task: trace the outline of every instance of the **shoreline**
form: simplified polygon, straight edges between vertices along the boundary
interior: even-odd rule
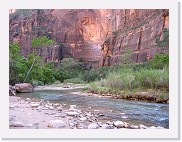
[[[130,124],[121,120],[115,121],[105,121],[105,122],[101,120],[103,118],[98,114],[94,113],[94,110],[90,109],[89,111],[84,109],[85,110],[81,110],[78,108],[80,107],[73,104],[69,106],[67,104],[51,103],[48,101],[44,101],[41,99],[32,99],[28,98],[24,99],[20,97],[13,96],[9,96],[9,128],[12,129],[54,129],[52,128],[63,129],[165,129],[165,128],[158,126],[153,126],[149,127],[142,125],[144,124],[134,125]]]
[[[88,85],[78,84],[66,83],[68,84],[58,85],[54,85],[38,86],[34,88],[34,91],[45,90],[69,90],[80,89],[89,88],[87,91],[71,92],[77,95],[95,96],[96,97],[104,97],[118,99],[142,101],[151,102],[160,103],[164,103],[168,104],[169,102],[169,97],[166,97],[162,96],[163,94],[162,95],[157,95],[158,92],[156,92],[149,90],[134,92],[124,93],[124,91],[121,93],[119,93],[112,91],[101,92],[90,89],[89,86]],[[159,93],[160,94],[160,90]],[[166,93],[167,95],[167,92]]]

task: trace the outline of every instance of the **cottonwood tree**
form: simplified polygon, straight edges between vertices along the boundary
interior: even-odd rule
[[[49,39],[45,36],[40,36],[42,37],[34,37],[32,40],[32,45],[33,51],[32,55],[33,61],[31,65],[29,70],[28,71],[24,80],[25,83],[27,79],[35,64],[38,58],[40,57],[42,48],[45,47],[52,45],[53,45],[54,41]],[[38,50],[38,51],[36,50],[37,48]]]

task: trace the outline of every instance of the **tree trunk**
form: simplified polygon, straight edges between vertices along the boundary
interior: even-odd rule
[[[28,72],[27,73],[25,78],[23,82],[27,82],[26,81],[30,73],[34,66],[37,59],[36,57],[35,57],[33,62]],[[40,56],[41,52],[39,48],[39,55],[37,56]]]

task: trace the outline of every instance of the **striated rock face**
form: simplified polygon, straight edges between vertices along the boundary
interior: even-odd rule
[[[32,52],[31,41],[34,36],[42,36],[44,35],[56,41],[53,48],[45,47],[43,48],[41,56],[47,61],[55,61],[59,62],[63,57],[72,57],[78,60],[84,61],[88,67],[111,65],[119,63],[126,47],[132,50],[131,59],[135,62],[142,62],[152,58],[155,53],[159,50],[155,42],[157,37],[163,38],[163,30],[169,27],[169,10],[137,10],[133,9],[127,10],[87,10],[81,9],[73,10],[10,10],[10,42],[16,42],[20,43],[22,53],[25,57]]]

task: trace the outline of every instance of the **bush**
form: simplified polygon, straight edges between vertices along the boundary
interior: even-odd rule
[[[82,62],[75,61],[73,58],[64,58],[61,62],[59,67],[60,68],[56,70],[55,75],[56,80],[58,80],[62,82],[67,79],[70,79],[78,77],[78,76],[81,72],[82,74],[84,70],[84,66]]]
[[[165,54],[161,53],[163,54],[156,54],[153,59],[148,63],[150,63],[150,67],[153,69],[162,69],[166,66],[169,66],[169,55]]]
[[[77,77],[78,78],[67,79],[63,81],[66,83],[71,83],[80,84],[84,84],[85,83],[81,78]]]
[[[137,71],[133,71],[132,68],[126,67],[122,67],[124,68],[121,68],[116,71],[110,72],[106,78],[101,80],[96,84],[99,85],[101,87],[106,87],[111,88],[111,89],[116,91],[125,90],[131,90],[139,88],[150,88],[154,90],[165,88],[168,88],[169,86],[169,76],[168,69],[159,70],[157,69],[141,69]],[[93,86],[94,88],[97,86]]]
[[[92,70],[87,70],[84,72],[83,79],[85,82],[92,82],[98,80],[102,79],[101,78],[100,75],[96,69],[90,69]]]

